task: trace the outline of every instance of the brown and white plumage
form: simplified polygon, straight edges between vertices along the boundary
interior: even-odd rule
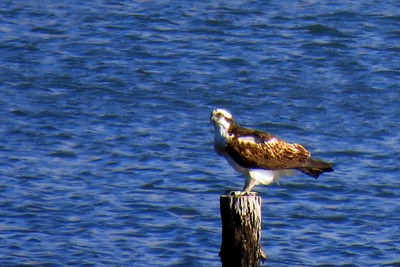
[[[273,182],[278,182],[280,177],[294,174],[296,169],[312,177],[317,178],[321,173],[333,171],[331,164],[324,162],[324,161],[311,158],[311,154],[302,146],[298,144],[291,144],[273,135],[256,130],[241,127],[234,123],[233,119],[231,114],[225,110],[221,109],[216,109],[211,114],[210,119],[214,126],[215,130],[214,147],[217,153],[225,158],[232,166],[236,170],[245,175],[245,185],[242,191],[250,192],[252,188],[260,183],[267,185]]]

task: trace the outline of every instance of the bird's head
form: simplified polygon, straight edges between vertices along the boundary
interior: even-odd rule
[[[210,120],[212,124],[213,124],[215,128],[220,130],[221,131],[227,132],[229,128],[233,123],[233,118],[231,114],[227,111],[223,109],[217,109],[211,112]]]

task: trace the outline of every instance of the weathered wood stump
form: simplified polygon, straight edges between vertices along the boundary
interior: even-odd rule
[[[261,197],[254,195],[220,195],[220,207],[222,226],[222,240],[221,249],[219,254],[222,263],[222,267],[253,267],[260,266],[260,261],[266,261],[266,256],[262,249],[260,242],[261,236]]]

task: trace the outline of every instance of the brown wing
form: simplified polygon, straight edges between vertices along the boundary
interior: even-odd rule
[[[292,169],[304,167],[307,163],[307,159],[310,157],[310,153],[302,146],[298,144],[290,144],[272,135],[258,131],[242,128],[240,130],[236,129],[236,134],[232,135],[227,144],[226,151],[238,164],[246,168],[259,168],[275,170],[280,169]]]

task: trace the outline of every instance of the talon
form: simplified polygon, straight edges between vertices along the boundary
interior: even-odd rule
[[[241,196],[245,194],[245,192],[241,191],[227,191],[229,192],[228,195],[233,196]]]
[[[245,192],[245,195],[250,196],[257,196],[258,195],[257,192]]]
[[[226,195],[235,196],[257,196],[257,193],[255,192],[238,191],[228,191],[224,194]]]

